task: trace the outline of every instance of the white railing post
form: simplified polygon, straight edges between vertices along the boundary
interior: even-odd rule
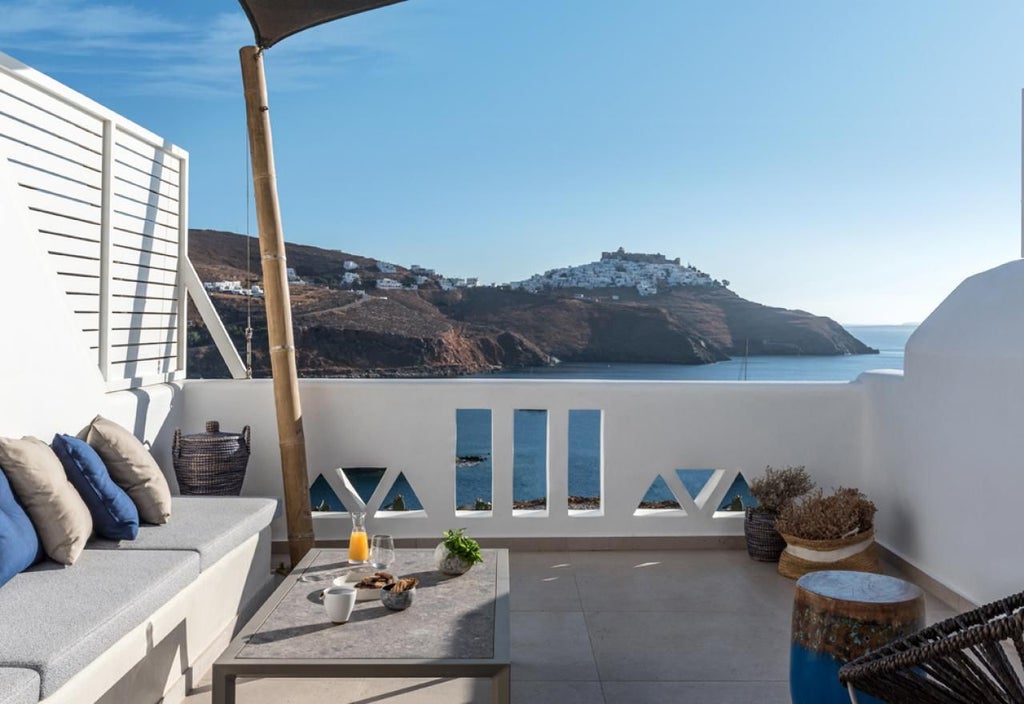
[[[568,440],[569,424],[569,410],[562,408],[549,408],[547,414],[548,418],[547,431],[547,454],[546,461],[547,475],[547,504],[548,516],[568,516],[568,466],[569,444]]]
[[[187,287],[184,274],[185,266],[189,262],[188,255],[188,175],[189,161],[187,157],[181,157],[178,161],[179,165],[178,218],[178,263],[177,286],[178,341],[177,348],[177,368],[183,377],[187,376],[187,357],[188,329],[187,320],[188,306]],[[234,377],[235,370],[231,369]]]
[[[112,295],[112,248],[114,173],[114,148],[116,124],[110,119],[104,119],[103,124],[101,193],[100,260],[100,281],[98,349],[99,367],[104,380],[108,382],[111,378],[110,346]]]
[[[498,407],[491,410],[492,436],[492,519],[508,522],[512,517],[513,491],[514,435],[514,410],[509,407]]]

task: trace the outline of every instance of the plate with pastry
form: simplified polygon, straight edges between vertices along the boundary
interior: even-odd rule
[[[380,598],[380,590],[385,586],[395,583],[395,577],[386,571],[368,572],[352,571],[332,580],[336,586],[351,586],[356,589],[357,601],[363,601]]]

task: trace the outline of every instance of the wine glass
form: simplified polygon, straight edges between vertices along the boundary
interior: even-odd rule
[[[372,567],[379,570],[388,568],[395,562],[395,550],[393,536],[384,534],[377,534],[372,537],[370,549],[369,560]]]

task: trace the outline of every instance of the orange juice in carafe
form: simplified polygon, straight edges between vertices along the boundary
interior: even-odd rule
[[[352,521],[352,530],[349,541],[349,551],[348,558],[350,563],[367,563],[369,556],[369,549],[367,535],[365,528],[365,513],[357,512],[351,513]]]

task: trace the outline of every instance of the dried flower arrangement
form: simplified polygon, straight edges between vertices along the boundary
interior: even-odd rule
[[[777,514],[799,497],[812,490],[815,486],[805,467],[806,466],[787,466],[781,469],[777,469],[767,466],[764,474],[751,482],[749,486],[750,493],[758,502],[758,506],[752,508],[756,512]]]
[[[876,506],[857,488],[839,488],[830,495],[825,495],[820,488],[799,502],[793,502],[781,511],[776,527],[781,533],[806,540],[835,540],[865,532],[872,528]]]
[[[748,554],[753,559],[761,561],[777,561],[786,545],[784,540],[775,527],[776,518],[780,510],[792,503],[795,499],[811,490],[814,485],[804,466],[787,466],[781,469],[775,469],[768,465],[763,475],[750,483],[749,487],[751,495],[758,501],[758,505],[746,508],[744,524],[744,532]]]

